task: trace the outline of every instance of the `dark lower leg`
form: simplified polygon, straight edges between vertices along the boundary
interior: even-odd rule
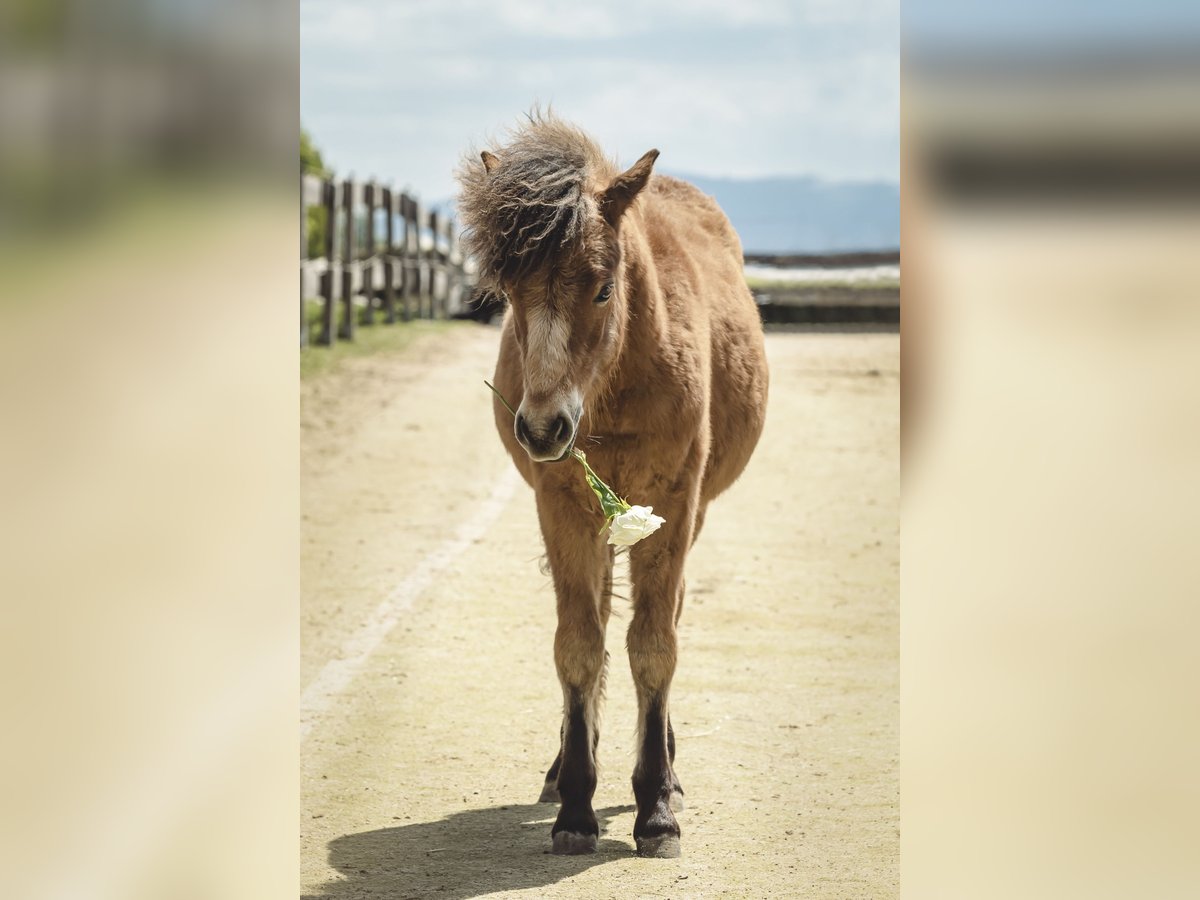
[[[568,698],[568,708],[564,719],[563,738],[557,782],[557,786],[562,804],[552,830],[553,848],[556,853],[581,853],[595,851],[599,828],[591,803],[597,781],[593,752],[594,745],[589,722],[590,712],[584,699],[577,694]]]
[[[684,809],[684,792],[680,782],[673,769],[676,753],[676,746],[675,733],[668,715],[667,726],[667,738],[668,758],[670,763],[672,784],[671,808],[677,812]]]
[[[560,737],[559,750],[546,773],[542,791],[538,802],[549,803],[557,803],[562,800],[558,786],[558,780],[562,765],[565,730],[565,725],[560,727]],[[604,698],[606,677],[608,661],[608,654],[606,650],[604,667],[594,702],[594,707],[597,711],[590,728],[592,739],[592,754],[594,760],[600,738],[598,709]]]
[[[639,749],[639,758],[632,778],[637,807],[634,834],[639,854],[651,856],[678,856],[680,829],[671,808],[674,779],[671,767],[668,739],[669,729],[663,698],[659,695],[650,697],[643,715],[641,745]]]
[[[562,749],[564,734],[564,730],[560,725],[560,733],[559,750],[549,769],[547,770],[539,802],[559,802],[560,798],[557,786],[557,782],[562,760]]]
[[[564,714],[557,786],[561,804],[552,832],[554,852],[567,854],[595,852],[599,828],[591,803],[597,782],[594,755],[597,736],[597,714],[605,664],[604,635],[595,609],[560,606],[559,624],[555,640],[555,659],[564,698]]]
[[[667,708],[669,690],[675,667],[676,645],[673,608],[657,609],[644,607],[636,611],[627,638],[632,672],[639,700],[639,749],[632,780],[637,806],[634,834],[639,854],[651,856],[675,856],[679,854],[679,827],[670,806],[675,782],[671,762],[673,740]]]
[[[675,734],[668,714],[667,725],[667,739],[668,755],[671,768],[672,792],[671,807],[675,812],[682,811],[685,807],[683,789],[673,769],[676,753],[676,747]],[[686,589],[686,582],[681,577],[677,593],[674,619],[677,626],[681,616]],[[701,508],[698,515],[696,528],[697,533],[704,517],[704,509]]]

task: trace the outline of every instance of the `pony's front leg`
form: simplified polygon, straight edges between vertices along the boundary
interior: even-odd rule
[[[677,616],[683,588],[683,565],[691,539],[693,514],[686,504],[679,504],[675,509],[665,510],[666,522],[659,532],[631,549],[634,612],[626,640],[638,702],[638,755],[632,779],[637,806],[634,834],[639,856],[674,857],[680,854],[680,828],[671,808],[682,809],[682,791],[672,769],[675,741],[669,718],[669,695],[677,658]]]
[[[562,494],[545,495],[539,490],[538,509],[557,597],[558,624],[554,644],[554,658],[564,698],[560,756],[557,762],[556,782],[561,806],[552,830],[553,852],[557,854],[591,853],[596,849],[600,829],[591,803],[597,783],[595,755],[605,662],[604,639],[609,600],[610,555],[602,537],[597,537],[594,517],[583,515],[575,505],[563,502]]]

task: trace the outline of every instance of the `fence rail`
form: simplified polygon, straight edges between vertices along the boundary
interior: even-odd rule
[[[357,324],[371,325],[379,315],[386,324],[418,318],[449,318],[465,307],[471,280],[458,241],[457,225],[452,218],[423,206],[415,196],[373,182],[335,181],[302,174],[300,337],[301,344],[331,345],[337,338],[352,340]],[[319,256],[309,257],[309,208],[324,209],[323,245]],[[319,327],[311,335],[307,301],[315,296],[321,300]]]

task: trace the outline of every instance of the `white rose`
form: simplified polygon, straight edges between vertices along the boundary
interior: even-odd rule
[[[607,543],[619,546],[631,546],[659,529],[666,519],[653,514],[653,508],[634,505],[627,511],[613,518]]]

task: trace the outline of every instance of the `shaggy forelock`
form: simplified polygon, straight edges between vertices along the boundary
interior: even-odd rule
[[[535,113],[510,135],[510,143],[495,150],[500,164],[489,174],[476,152],[465,156],[457,173],[460,186],[458,213],[464,226],[463,243],[467,252],[474,256],[485,280],[516,279],[547,266],[563,248],[582,237],[589,218],[595,215],[595,203],[590,194],[598,179],[611,176],[612,168],[594,142],[581,131],[549,115]]]

